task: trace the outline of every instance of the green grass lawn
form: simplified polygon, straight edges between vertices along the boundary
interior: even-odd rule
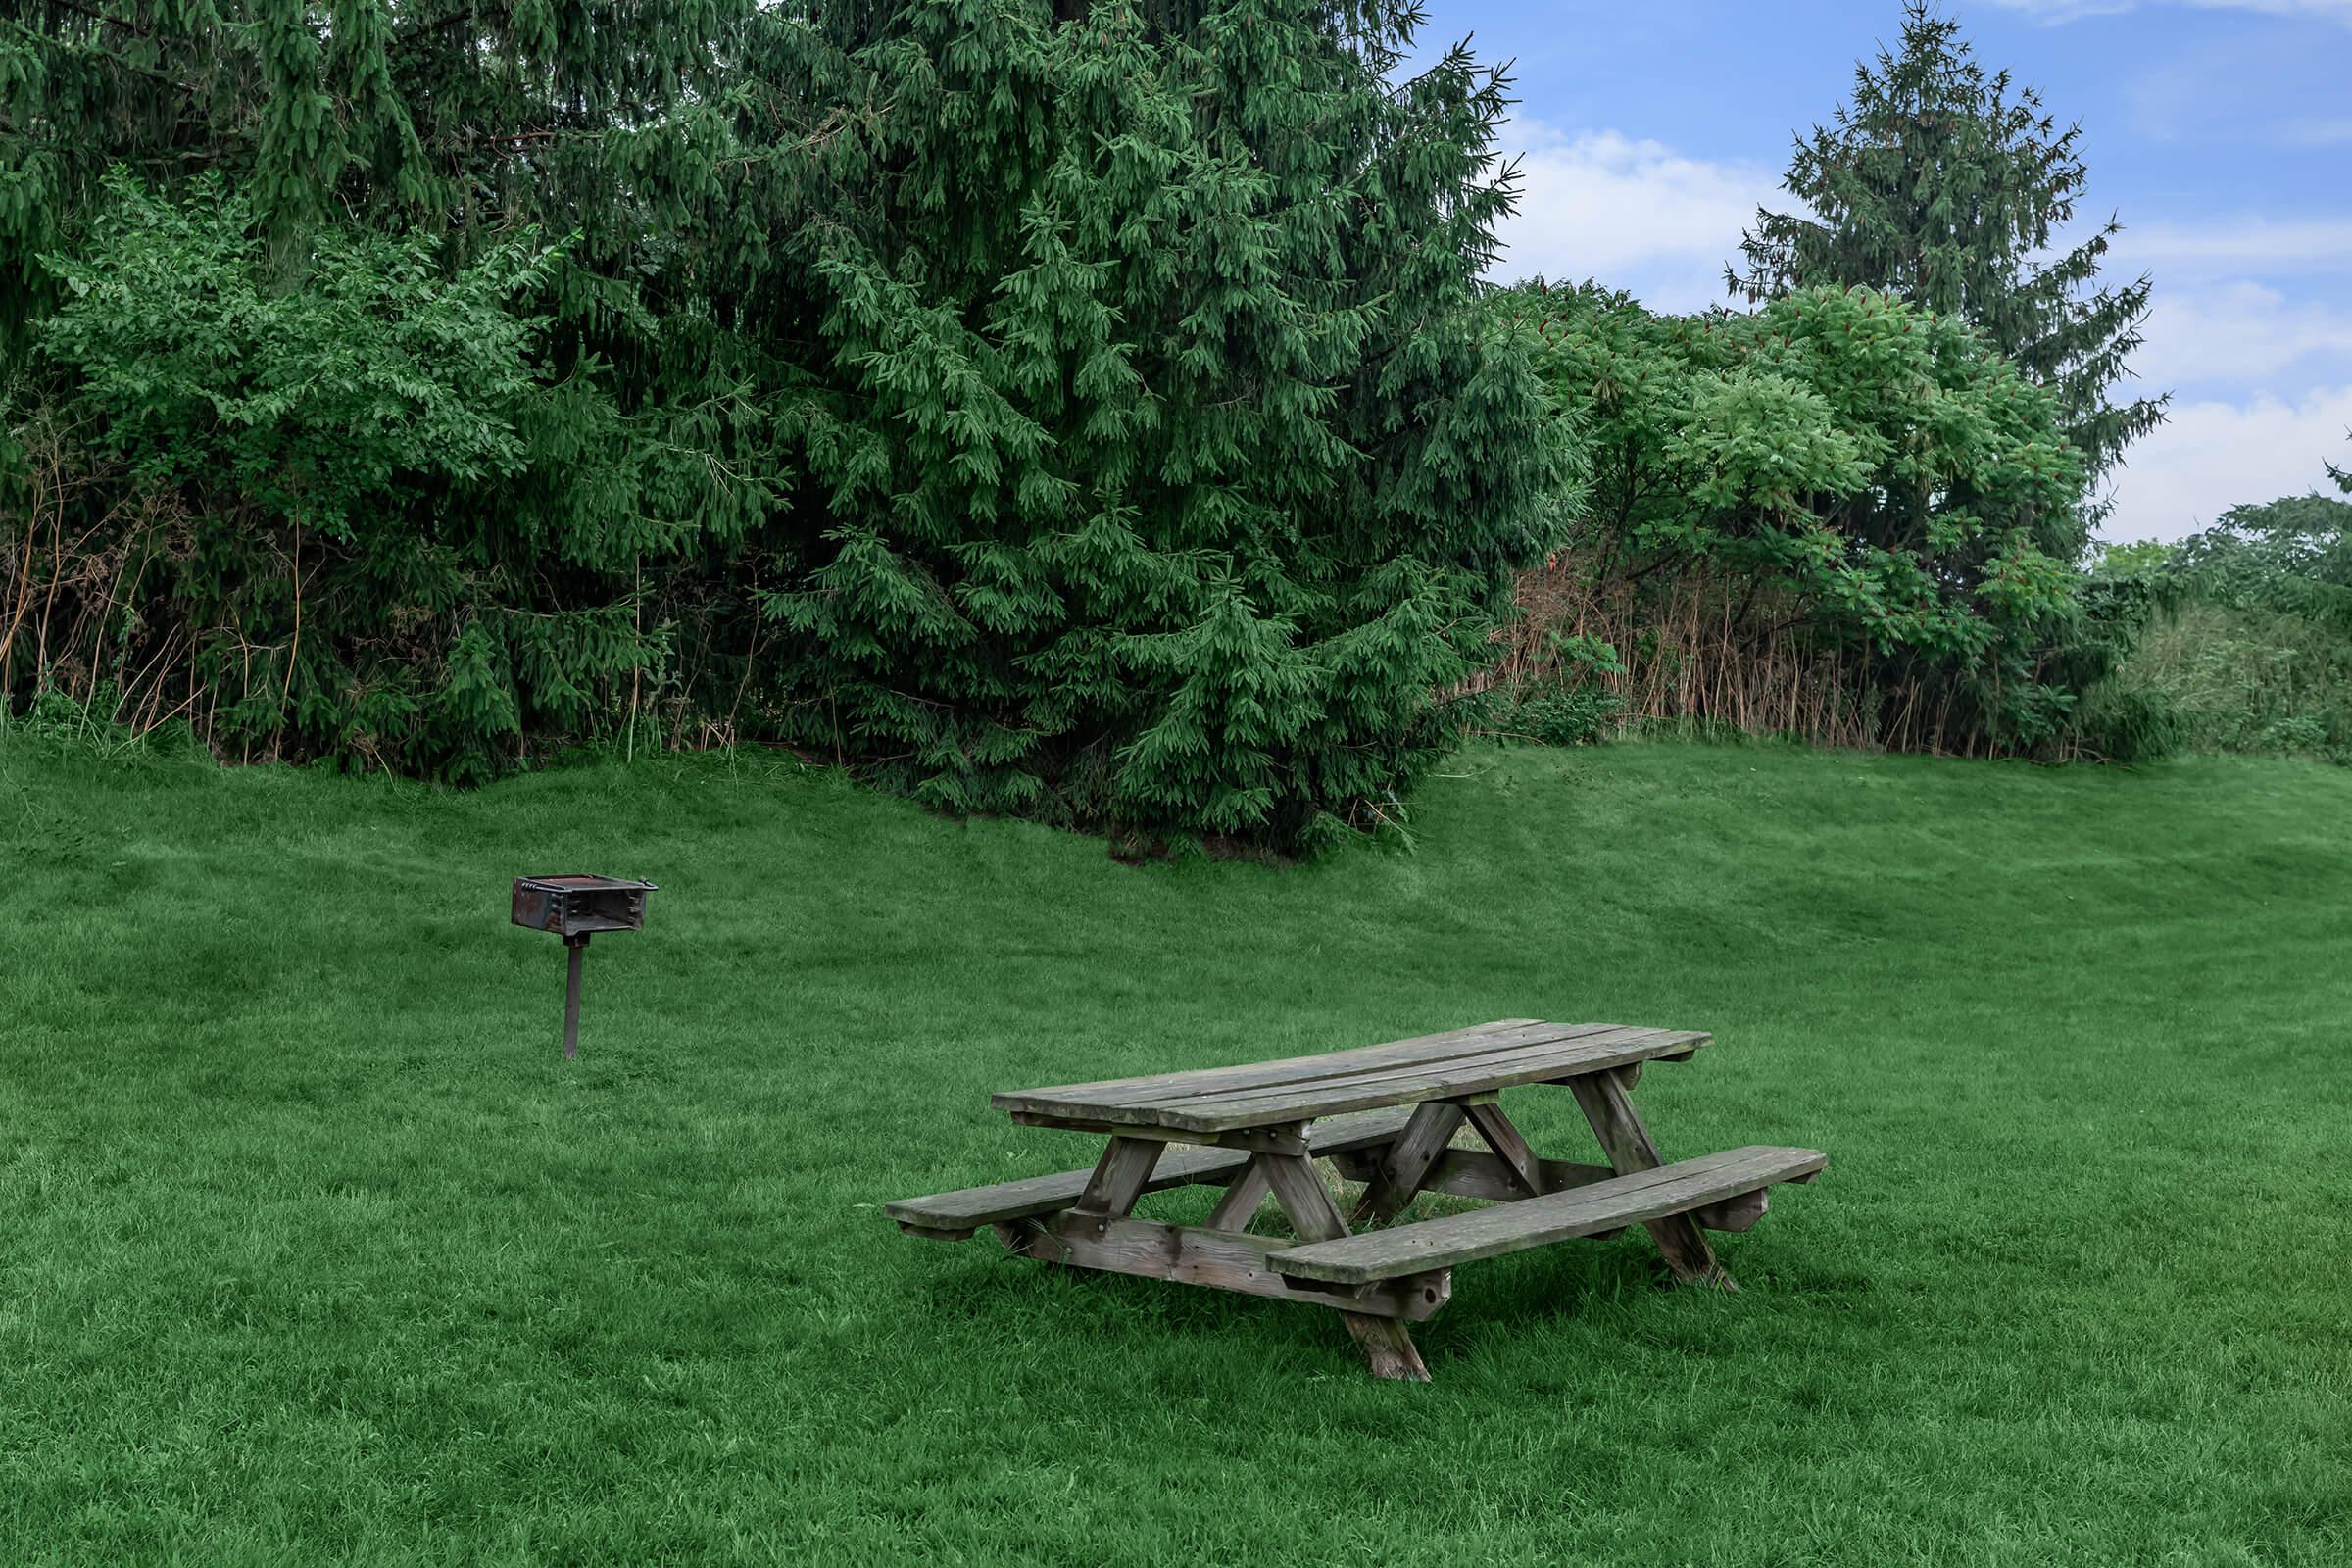
[[[1465,755],[1415,802],[1416,851],[1362,846],[1292,871],[1225,862],[1125,867],[1096,842],[1012,823],[955,824],[789,762],[714,759],[558,770],[466,796],[295,771],[58,754],[0,740],[0,1560],[1403,1564],[2342,1564],[2352,1548],[2352,772],[2282,762],[2193,762],[2135,772],[1658,745]],[[1645,1074],[1636,1095],[1670,1158],[1756,1141],[1826,1149],[1831,1171],[1718,1247],[1740,1295],[1656,1288],[1641,1231],[1462,1268],[1450,1307],[1416,1331],[1434,1385],[1376,1383],[1328,1313],[1136,1280],[1078,1275],[896,1233],[883,1200],[1085,1162],[1088,1139],[1009,1126],[988,1091],[1349,1046],[1510,1014],[1713,1029],[1714,1049]],[[593,948],[581,1059],[560,1059],[561,944],[505,924],[511,875],[576,867],[658,880],[650,930]],[[1597,1157],[1564,1091],[1505,1096],[1545,1153]]]

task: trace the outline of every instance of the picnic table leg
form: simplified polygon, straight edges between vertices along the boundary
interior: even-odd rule
[[[1653,1141],[1630,1100],[1624,1068],[1573,1078],[1569,1084],[1613,1167],[1619,1176],[1655,1168],[1664,1163]],[[1679,1281],[1737,1291],[1736,1283],[1717,1261],[1699,1224],[1690,1214],[1678,1214],[1645,1223],[1665,1262]]]
[[[1261,1154],[1251,1164],[1262,1164],[1274,1195],[1301,1240],[1311,1242],[1334,1240],[1350,1234],[1348,1225],[1309,1158],[1299,1155]],[[1343,1322],[1363,1350],[1372,1374],[1381,1378],[1426,1382],[1432,1379],[1403,1322],[1393,1318],[1342,1311]]]

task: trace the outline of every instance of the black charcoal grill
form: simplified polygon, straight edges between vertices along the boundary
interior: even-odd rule
[[[517,877],[513,884],[512,922],[516,925],[562,935],[568,953],[564,1053],[566,1059],[576,1056],[584,951],[593,933],[637,930],[644,927],[648,896],[659,888],[650,882],[581,873]]]

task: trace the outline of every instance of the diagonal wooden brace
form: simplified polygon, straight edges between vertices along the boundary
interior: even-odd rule
[[[1266,1173],[1275,1196],[1298,1237],[1307,1241],[1335,1240],[1349,1234],[1348,1226],[1310,1160],[1300,1156],[1263,1155]],[[1360,1346],[1373,1375],[1387,1379],[1428,1382],[1431,1377],[1403,1322],[1396,1319],[1342,1309],[1342,1321]]]
[[[1156,1141],[1112,1137],[1075,1205],[1075,1210],[1083,1214],[1114,1218],[1127,1215],[1141,1196],[1166,1145]]]
[[[1263,1162],[1271,1156],[1255,1153],[1226,1190],[1204,1223],[1207,1229],[1239,1232],[1246,1231],[1250,1220],[1270,1191],[1270,1181]]]
[[[1421,1103],[1383,1158],[1356,1208],[1355,1219],[1387,1220],[1408,1205],[1465,1117],[1464,1106],[1448,1102],[1432,1101]]]
[[[1622,1175],[1657,1168],[1664,1163],[1652,1139],[1629,1099],[1626,1083],[1614,1072],[1601,1072],[1570,1079],[1569,1085],[1616,1173]],[[1676,1280],[1733,1291],[1738,1286],[1716,1260],[1697,1221],[1688,1214],[1677,1214],[1644,1223]]]
[[[1520,1132],[1496,1102],[1471,1104],[1465,1107],[1466,1117],[1482,1139],[1508,1169],[1512,1178],[1527,1196],[1541,1196],[1545,1190],[1541,1161],[1535,1154]]]

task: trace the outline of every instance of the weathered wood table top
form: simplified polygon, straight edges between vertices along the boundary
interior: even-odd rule
[[[1156,1277],[1337,1308],[1378,1376],[1428,1377],[1404,1324],[1428,1317],[1448,1298],[1453,1265],[1574,1237],[1608,1238],[1637,1223],[1647,1229],[1675,1279],[1732,1289],[1702,1231],[1744,1231],[1764,1213],[1770,1184],[1810,1181],[1828,1162],[1814,1150],[1754,1146],[1667,1165],[1628,1098],[1644,1062],[1688,1060],[1713,1037],[1700,1031],[1509,1019],[1388,1044],[1270,1061],[999,1093],[991,1102],[1023,1124],[1098,1133],[1109,1140],[1096,1167],[897,1201],[886,1209],[909,1234],[953,1241],[989,1225],[1011,1251],[1063,1265]],[[1606,1165],[1540,1158],[1497,1102],[1502,1090],[1548,1083],[1570,1089],[1608,1160]],[[1316,1160],[1360,1183],[1353,1219],[1390,1221],[1424,1190],[1494,1200],[1496,1206],[1353,1233]],[[1195,1183],[1225,1188],[1200,1225],[1134,1218],[1134,1204],[1147,1194]],[[1253,1236],[1249,1229],[1269,1197],[1289,1221],[1291,1237]]]
[[[1000,1093],[990,1102],[1025,1120],[1074,1122],[1208,1135],[1290,1124],[1354,1111],[1499,1091],[1506,1087],[1561,1081],[1659,1058],[1684,1060],[1712,1040],[1711,1034],[1604,1024],[1560,1025],[1527,1018],[1506,1020],[1377,1046],[1243,1065]]]

